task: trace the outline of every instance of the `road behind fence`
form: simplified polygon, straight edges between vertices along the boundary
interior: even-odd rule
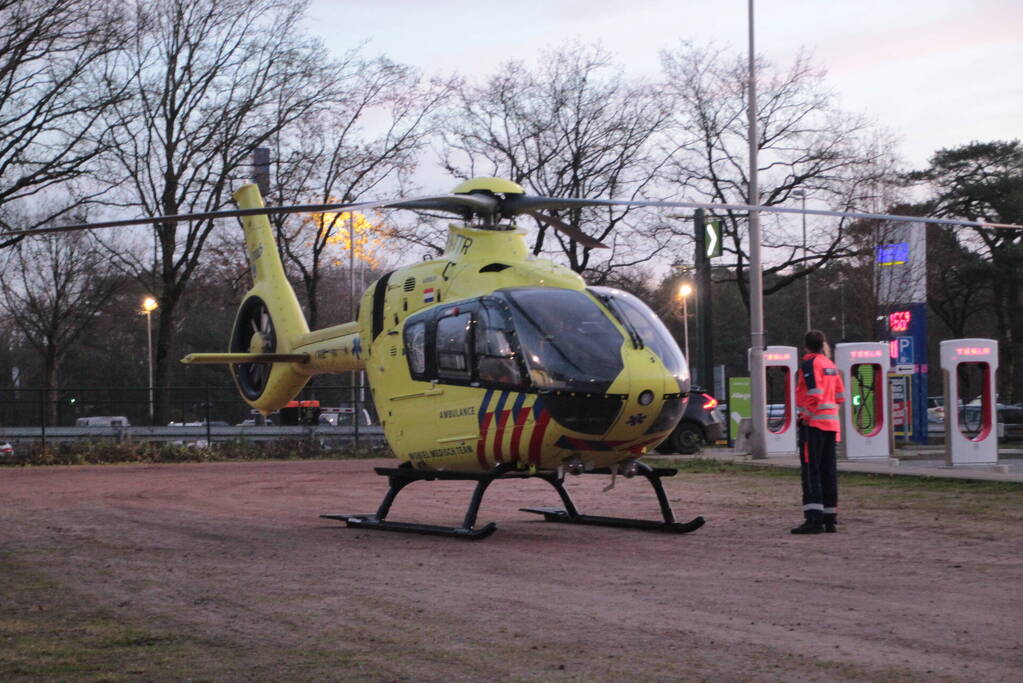
[[[318,409],[303,411],[301,424],[285,424],[286,417],[275,413],[266,422],[240,398],[235,386],[209,385],[167,388],[168,408],[164,424],[152,424],[149,388],[143,387],[97,387],[61,388],[52,393],[40,388],[0,388],[0,442],[51,441],[57,442],[108,438],[200,444],[234,440],[263,441],[279,439],[317,440],[323,443],[363,442],[368,445],[384,440],[365,386],[308,386],[299,397],[300,401],[318,403]],[[94,421],[100,424],[83,426],[84,418],[126,418]]]

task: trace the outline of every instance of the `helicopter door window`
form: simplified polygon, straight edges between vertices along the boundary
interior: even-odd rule
[[[436,340],[436,353],[438,377],[442,379],[449,379],[466,380],[470,379],[470,346],[471,314],[467,312],[460,314],[443,317],[437,321]]]
[[[523,376],[505,325],[505,320],[498,311],[489,309],[481,315],[477,329],[477,354],[478,376],[481,383],[485,385],[495,385],[503,387],[519,387],[523,385]]]
[[[410,372],[413,378],[418,379],[424,378],[426,371],[426,322],[417,322],[406,327],[405,332],[405,344]]]

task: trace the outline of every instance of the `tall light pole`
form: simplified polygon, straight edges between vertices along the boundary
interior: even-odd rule
[[[688,296],[693,292],[691,285],[685,283],[680,286],[678,292],[678,297],[682,300],[683,308],[684,334],[685,357],[687,362],[691,367],[692,363],[690,356],[688,329],[688,315],[687,304]]]
[[[751,456],[756,459],[766,458],[766,381],[763,355],[765,344],[763,300],[762,239],[758,210],[754,208],[749,213],[750,269],[750,342],[751,402],[753,426]],[[748,108],[749,176],[748,203],[754,207],[759,206],[760,201],[758,185],[758,148],[759,138],[757,120],[754,25],[754,0],[748,0],[749,41],[748,68]]]
[[[142,312],[147,316],[147,344],[148,366],[148,400],[150,424],[154,423],[154,405],[153,372],[152,335],[151,320],[151,315],[153,311],[157,309],[159,304],[154,297],[148,296],[143,300],[142,307]]]
[[[802,215],[802,246],[804,265],[807,261],[807,245],[806,222],[806,191],[803,189],[793,189],[792,196],[802,200],[802,208],[804,212]],[[809,331],[812,327],[811,322],[810,299],[810,276],[808,272],[804,278],[805,294],[805,330]]]

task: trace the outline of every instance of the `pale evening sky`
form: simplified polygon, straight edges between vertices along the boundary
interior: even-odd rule
[[[806,47],[828,73],[826,83],[837,94],[843,110],[864,114],[902,140],[897,152],[908,165],[921,168],[936,149],[977,141],[1018,139],[1023,135],[1023,0],[760,0],[756,4],[756,51],[776,64],[787,65],[800,47]],[[743,0],[520,0],[509,2],[450,0],[314,0],[310,8],[311,30],[340,51],[368,40],[368,53],[379,53],[432,74],[486,75],[509,58],[531,62],[539,50],[574,41],[601,41],[632,76],[657,77],[660,51],[686,41],[730,47],[745,54],[747,43],[747,2]]]

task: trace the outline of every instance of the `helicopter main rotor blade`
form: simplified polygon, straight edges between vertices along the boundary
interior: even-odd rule
[[[542,214],[538,211],[532,211],[526,210],[522,212],[541,222],[546,224],[567,235],[578,243],[590,248],[599,248],[606,249],[610,247],[587,235],[574,227],[567,224],[552,216]]]
[[[500,205],[500,201],[492,195],[480,194],[453,194],[427,198],[413,199],[387,205],[382,208],[397,208],[427,211],[443,211],[460,215],[467,218],[467,214],[492,216],[496,214]]]
[[[8,238],[91,229],[260,215],[334,212],[373,209],[404,209],[426,211],[434,210],[456,214],[467,220],[474,215],[493,220],[499,217],[510,218],[520,214],[527,214],[554,227],[589,248],[606,248],[604,245],[552,217],[544,215],[539,211],[605,206],[624,206],[697,209],[812,215],[907,222],[918,222],[983,228],[1023,230],[1020,225],[937,217],[899,215],[773,206],[756,206],[745,204],[643,200],[563,198],[511,194],[502,199],[492,193],[470,192],[350,203],[330,203],[227,210],[55,226],[0,232],[0,238]]]
[[[916,222],[996,229],[1010,229],[1023,230],[1023,226],[1019,225],[926,216],[899,215],[772,206],[757,206],[742,204],[645,200],[586,199],[527,196],[517,196],[505,200],[502,207],[503,215],[509,216],[547,209],[561,209],[603,206],[626,206],[680,208],[716,210],[756,211],[771,213],[798,214],[895,221],[900,222]]]
[[[96,222],[37,228],[29,230],[0,232],[0,237],[9,237],[66,232],[90,229],[122,227],[162,223],[275,214],[334,212],[383,208],[427,209],[440,210],[463,215],[467,213],[494,214],[498,205],[496,197],[481,195],[452,195],[448,194],[406,199],[391,199],[352,203],[340,203],[297,205],[216,211]]]

